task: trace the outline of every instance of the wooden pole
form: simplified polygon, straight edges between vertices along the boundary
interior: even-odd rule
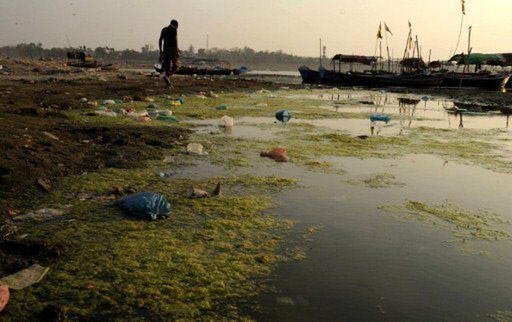
[[[319,63],[320,65],[318,66],[322,67],[322,40],[320,37],[320,50]]]
[[[383,31],[385,32],[386,45],[388,60],[388,71],[390,71],[391,67],[391,59],[389,47],[388,40],[388,34],[387,30]]]

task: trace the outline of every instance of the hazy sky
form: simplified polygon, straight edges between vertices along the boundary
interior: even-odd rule
[[[118,49],[131,48],[138,49],[146,43],[156,45],[161,28],[174,18],[180,21],[180,48],[185,49],[192,43],[196,48],[205,47],[206,34],[210,34],[210,46],[226,48],[249,46],[256,49],[271,50],[281,49],[294,54],[314,56],[318,55],[318,44],[320,36],[324,39],[329,55],[340,52],[344,53],[373,54],[378,23],[385,20],[395,34],[389,41],[396,57],[403,52],[408,29],[407,20],[412,22],[414,30],[419,36],[424,57],[428,55],[428,49],[432,49],[434,58],[446,58],[453,51],[458,33],[461,9],[460,0],[0,0],[0,45],[10,45],[22,42],[41,42],[47,47],[67,45],[66,34],[73,46],[85,44],[89,47],[108,46]],[[473,42],[474,52],[512,52],[512,0],[466,0],[467,6],[466,27],[473,25]],[[462,46],[467,46],[467,28],[464,33]]]

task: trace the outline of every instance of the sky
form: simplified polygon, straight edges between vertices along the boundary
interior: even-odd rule
[[[71,46],[86,45],[90,47],[107,46],[119,49],[139,49],[146,44],[157,45],[160,30],[174,18],[180,21],[179,38],[181,49],[187,49],[191,44],[196,48],[205,48],[207,34],[210,39],[210,47],[229,48],[248,46],[258,50],[278,50],[302,56],[319,56],[319,38],[326,44],[328,57],[337,53],[371,55],[375,53],[376,36],[379,23],[385,21],[393,33],[388,39],[393,57],[399,57],[403,53],[408,32],[408,20],[412,22],[414,35],[418,35],[424,58],[432,49],[432,57],[445,59],[453,53],[457,40],[461,17],[461,0],[0,0],[0,46],[16,44],[22,42],[41,42],[46,47],[68,47],[68,39]],[[473,26],[472,38],[473,52],[512,52],[512,23],[510,16],[512,9],[512,0],[466,0],[465,28],[459,51],[467,50],[467,27]]]

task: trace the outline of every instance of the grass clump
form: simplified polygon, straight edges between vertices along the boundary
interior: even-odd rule
[[[349,184],[366,186],[370,188],[375,189],[391,187],[403,187],[407,184],[397,181],[395,176],[391,174],[383,173],[379,173],[377,174],[373,174],[366,177],[362,179],[352,180],[347,181]]]
[[[497,311],[495,314],[489,315],[490,316],[488,317],[497,322],[512,322],[512,311]]]
[[[498,229],[501,226],[510,225],[510,222],[502,219],[500,215],[484,210],[480,210],[472,211],[463,209],[449,203],[433,205],[429,205],[425,203],[416,201],[408,201],[400,206],[384,206],[379,209],[391,212],[402,214],[401,218],[415,220],[436,224],[439,222],[450,225],[454,237],[461,241],[472,240],[496,241],[502,239],[509,239],[512,237],[508,231]]]

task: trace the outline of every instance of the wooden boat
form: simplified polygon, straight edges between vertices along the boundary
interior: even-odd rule
[[[396,87],[417,88],[421,88],[430,87],[428,88],[438,87],[442,84],[443,80],[443,75],[428,75],[421,73],[406,73],[404,74],[375,74],[375,86],[380,87]]]
[[[468,87],[488,89],[493,90],[497,90],[504,87],[508,82],[510,78],[510,74],[508,73],[497,74],[495,75],[488,73],[458,73],[450,72],[445,75],[441,86],[448,87]]]
[[[320,72],[318,71],[311,70],[311,69],[305,66],[299,67],[299,71],[303,80],[303,83],[310,84],[320,84],[321,82]]]

